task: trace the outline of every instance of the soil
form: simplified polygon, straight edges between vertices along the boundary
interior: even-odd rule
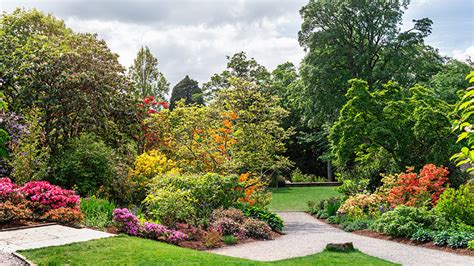
[[[408,238],[397,237],[393,237],[385,235],[381,233],[372,231],[367,229],[361,230],[350,232],[352,233],[364,236],[381,239],[397,242],[414,246],[422,247],[441,251],[453,253],[460,255],[470,256],[474,256],[474,251],[466,248],[462,248],[458,249],[445,246],[438,246],[431,242],[424,243],[422,242],[414,241]],[[317,219],[336,228],[343,229],[337,224],[329,224],[326,219]]]
[[[198,241],[183,241],[179,243],[179,246],[203,251],[204,250],[210,250],[219,248],[227,246],[222,241],[218,243],[215,247],[209,248],[204,245],[202,240]],[[241,244],[255,242],[262,241],[264,240],[260,240],[246,237],[247,238],[242,238],[236,243],[233,245],[239,245]],[[282,234],[276,232],[272,232],[271,240],[273,240],[281,236]]]
[[[13,221],[15,222],[5,223],[0,223],[0,231],[2,230],[21,229],[22,227],[26,227],[44,224],[44,222],[25,221]]]

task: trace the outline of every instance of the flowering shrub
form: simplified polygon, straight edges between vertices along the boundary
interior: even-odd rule
[[[224,218],[228,218],[238,223],[242,223],[244,221],[245,217],[244,212],[243,214],[242,210],[231,208],[227,209],[219,208],[213,211],[211,215],[211,221],[216,221]]]
[[[245,230],[246,229],[242,228],[241,224],[230,218],[228,218],[224,217],[217,220],[212,223],[211,226],[220,230],[222,234],[227,235],[235,235],[233,236],[245,235]]]
[[[427,204],[430,205],[435,206],[441,194],[445,189],[444,186],[448,180],[447,176],[449,172],[448,172],[447,168],[441,167],[437,167],[432,164],[427,164],[421,169],[420,174],[413,173],[413,168],[409,168],[406,172],[398,175],[393,187],[389,190],[387,200],[392,206],[402,205],[413,206],[422,206]]]
[[[146,196],[146,187],[151,179],[156,176],[160,174],[177,174],[182,171],[177,167],[176,163],[165,155],[161,153],[156,150],[152,150],[142,154],[135,159],[134,166],[130,171],[129,176],[129,181],[133,191],[132,200],[134,202],[141,202]]]
[[[47,210],[52,209],[56,209],[64,207],[71,208],[79,208],[80,198],[73,190],[69,190],[63,189],[61,187],[53,185],[46,181],[32,181],[27,183],[21,188],[21,192],[24,194],[26,199],[32,202],[36,202],[40,204],[40,208]]]
[[[0,223],[6,223],[10,222],[15,221],[25,220],[32,216],[31,210],[29,210],[25,203],[21,204],[13,203],[9,201],[4,202],[0,203]]]
[[[244,214],[248,217],[254,218],[265,222],[269,225],[272,230],[275,230],[282,231],[284,226],[283,220],[276,214],[264,209],[253,206],[247,206],[244,210]]]
[[[113,213],[113,219],[120,231],[133,236],[137,236],[151,239],[164,241],[170,243],[177,243],[184,240],[188,240],[188,235],[179,231],[175,230],[171,230],[162,225],[148,222],[140,223],[139,219],[125,208],[121,209],[115,209]]]
[[[267,183],[264,182],[260,176],[254,174],[246,173],[242,173],[239,177],[240,188],[238,186],[237,190],[242,192],[243,194],[239,201],[246,203],[250,205],[259,205],[260,207],[264,207],[270,203],[271,199],[271,193],[265,192],[266,186],[267,188]],[[261,193],[265,193],[270,196],[270,200],[265,204],[259,204],[259,201],[262,197]]]
[[[4,178],[0,178],[0,200],[3,200],[16,201],[23,198],[23,196],[20,191],[18,186],[12,182],[9,178],[5,177]]]
[[[383,210],[386,205],[386,201],[385,201],[384,197],[378,194],[357,194],[350,197],[339,207],[338,212],[349,215],[349,216],[354,217],[373,216],[377,216],[380,211]]]
[[[250,237],[252,237],[260,239],[271,239],[271,233],[272,231],[270,227],[264,222],[256,219],[250,218],[244,222],[243,226],[246,231],[246,235]]]
[[[52,209],[48,211],[43,215],[42,219],[48,221],[53,222],[57,222],[63,224],[72,225],[76,225],[80,223],[84,219],[84,215],[83,214],[80,210],[73,208],[67,208],[61,207],[63,208]]]

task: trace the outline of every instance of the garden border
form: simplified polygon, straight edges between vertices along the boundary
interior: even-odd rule
[[[50,222],[48,223],[38,224],[30,225],[20,226],[8,228],[0,229],[0,232],[14,231],[17,230],[27,229],[41,227],[47,226],[58,225],[58,224],[54,222]]]
[[[35,265],[37,264],[35,264],[27,259],[27,258],[20,254],[16,252],[14,252],[10,253],[18,259],[26,263],[26,264],[31,266]]]

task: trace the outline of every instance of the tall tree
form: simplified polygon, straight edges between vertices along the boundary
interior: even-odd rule
[[[159,71],[158,66],[158,61],[156,57],[154,57],[150,50],[147,46],[142,46],[138,52],[133,64],[129,69],[128,74],[130,78],[134,83],[134,93],[136,97],[142,99],[148,96],[154,96],[156,99],[163,100],[165,99],[165,95],[169,92],[169,84],[166,79],[164,75]]]
[[[139,126],[135,118],[135,109],[136,103],[132,100],[123,67],[118,63],[118,55],[111,52],[104,41],[98,39],[96,35],[84,33],[75,33],[64,25],[62,21],[36,10],[29,11],[18,9],[10,14],[4,13],[0,18],[0,76],[2,80],[5,96],[11,110],[21,115],[30,110],[32,106],[38,107],[42,113],[46,142],[53,153],[71,138],[78,136],[84,132],[94,132],[105,140],[110,145],[118,147],[130,140]]]
[[[203,91],[207,102],[208,102],[215,97],[217,92],[230,86],[229,79],[231,77],[236,77],[247,81],[256,83],[261,88],[268,88],[270,76],[270,74],[264,66],[259,64],[254,58],[247,58],[246,53],[242,51],[231,56],[227,56],[227,68],[219,74],[214,74],[209,82],[203,84]]]
[[[184,79],[175,85],[173,88],[170,100],[170,110],[172,110],[176,107],[176,103],[180,100],[184,98],[185,104],[204,104],[203,98],[202,91],[199,87],[198,82],[190,78],[187,74]]]
[[[471,68],[468,64],[457,60],[451,60],[444,65],[441,71],[432,77],[429,81],[427,85],[434,90],[434,91],[439,98],[451,104],[456,103],[460,98],[464,91],[469,85],[468,81],[464,77],[470,72]]]
[[[409,0],[382,1],[360,0],[312,0],[300,10],[303,21],[299,35],[299,42],[307,52],[301,67],[301,73],[305,89],[303,97],[307,100],[308,122],[314,127],[319,127],[321,123],[334,121],[337,117],[340,109],[346,100],[344,95],[348,87],[348,80],[352,78],[359,78],[367,81],[371,88],[378,89],[389,80],[395,80],[403,86],[409,87],[419,82],[427,82],[431,76],[439,71],[443,60],[433,48],[424,44],[424,40],[431,32],[432,21],[427,18],[415,20],[412,28],[405,31],[400,30],[403,14],[409,3]]]

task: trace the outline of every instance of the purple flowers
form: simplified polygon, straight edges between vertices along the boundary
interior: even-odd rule
[[[134,215],[127,209],[123,208],[124,209],[115,209],[113,212],[113,219],[119,227],[120,231],[125,233],[129,235],[141,237],[150,239],[159,240],[171,243],[177,243],[184,240],[188,240],[188,235],[176,230],[168,229],[163,225],[146,222],[143,224],[141,224],[138,218]]]

